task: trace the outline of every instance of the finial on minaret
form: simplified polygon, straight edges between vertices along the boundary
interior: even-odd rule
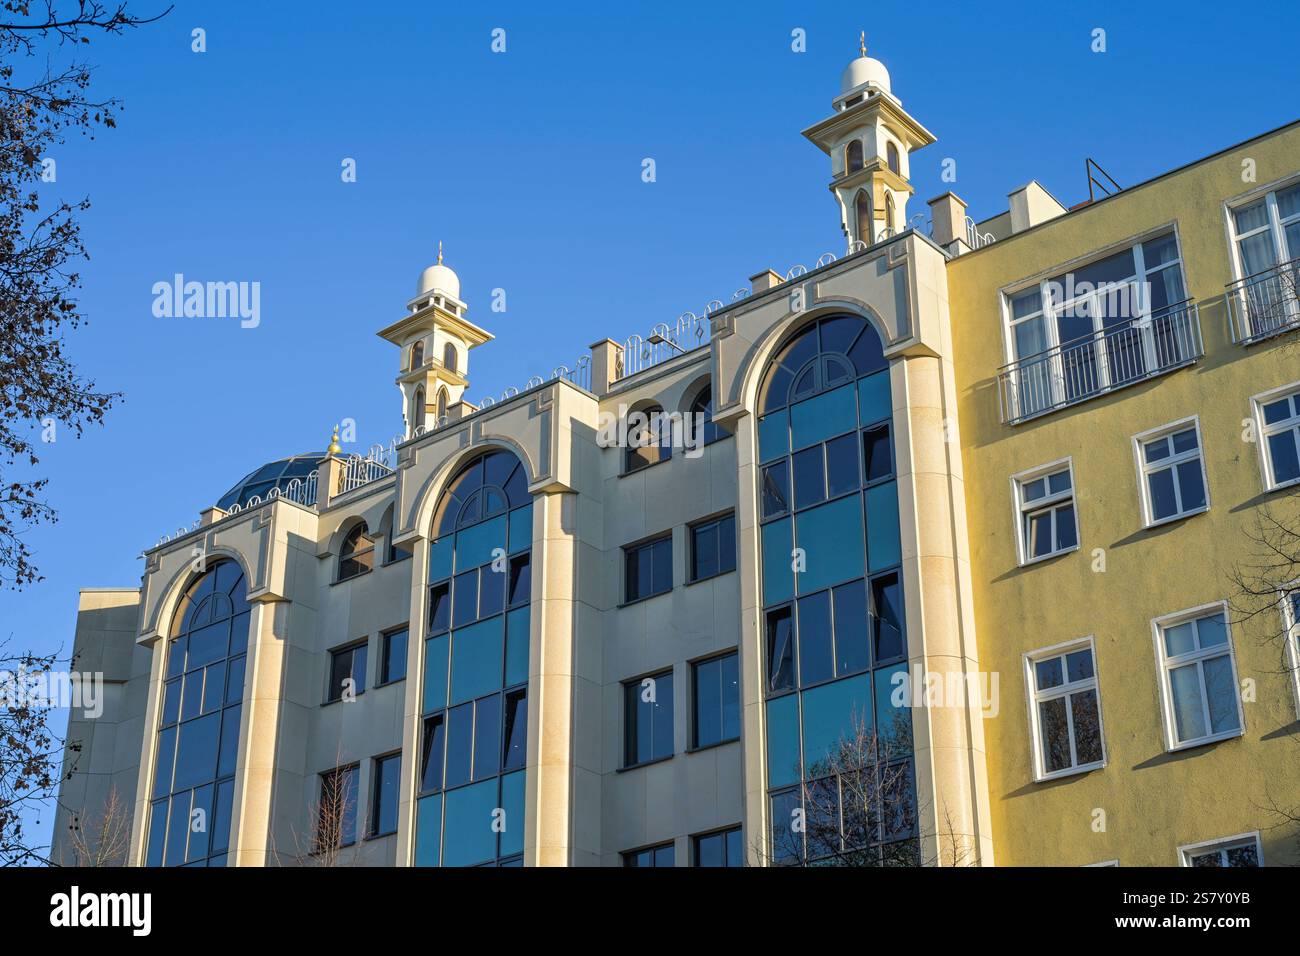
[[[860,56],[865,57],[867,54],[867,50],[865,44],[865,31],[860,31]]]
[[[443,255],[442,242],[443,241],[439,240],[438,247],[438,254],[437,263],[442,265],[443,259]]]
[[[339,443],[339,428],[336,424],[333,429],[332,437],[329,445],[327,449],[327,456],[335,456],[341,454],[342,449]]]

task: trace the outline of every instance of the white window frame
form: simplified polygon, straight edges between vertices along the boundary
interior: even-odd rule
[[[1018,564],[1023,567],[1048,560],[1077,550],[1081,547],[1082,535],[1080,531],[1079,507],[1075,477],[1073,472],[1072,455],[1062,459],[1017,473],[1010,477]],[[1076,544],[1072,547],[1056,550],[1037,556],[1030,555],[1025,521],[1029,514],[1056,507],[1068,499],[1074,504]],[[1050,494],[1033,502],[1025,502],[1022,492],[1024,484],[1066,470],[1070,477],[1070,489],[1068,493]],[[1053,517],[1053,533],[1055,530],[1055,517]]]
[[[1194,415],[1135,435],[1132,439],[1138,478],[1141,509],[1144,526],[1149,528],[1177,521],[1209,511],[1211,506],[1210,488],[1206,466],[1204,442],[1198,415]],[[1167,517],[1157,519],[1154,515],[1148,478],[1152,473],[1172,468],[1193,458],[1199,459],[1206,504],[1196,509],[1185,509]],[[1194,452],[1174,453],[1158,462],[1147,463],[1145,453],[1145,444],[1188,430],[1189,426],[1195,430],[1197,446]],[[1174,480],[1175,494],[1181,504],[1182,491],[1175,472]]]
[[[1120,861],[1119,858],[1102,861],[1085,865],[1085,868],[1093,868],[1116,867],[1120,867]]]
[[[1216,601],[1200,606],[1182,610],[1156,618],[1151,621],[1154,646],[1157,659],[1157,674],[1167,752],[1174,752],[1238,737],[1245,734],[1244,710],[1242,705],[1240,679],[1235,658],[1235,644],[1227,601]],[[1224,655],[1228,656],[1233,678],[1234,695],[1238,718],[1238,729],[1222,731],[1185,741],[1179,741],[1172,697],[1172,683],[1169,677],[1172,668]],[[1220,647],[1204,650],[1196,650],[1171,658],[1166,653],[1163,632],[1168,627],[1210,615],[1217,611],[1223,615],[1227,644],[1226,652]],[[1210,727],[1208,700],[1203,694],[1202,699],[1206,728]]]
[[[1096,395],[1106,394],[1117,386],[1111,380],[1104,343],[1105,330],[1097,316],[1101,313],[1097,306],[1100,298],[1125,285],[1131,286],[1136,315],[1131,321],[1141,332],[1144,358],[1151,363],[1155,360],[1154,344],[1150,341],[1152,313],[1146,292],[1149,276],[1173,267],[1179,269],[1185,295],[1190,296],[1182,251],[1179,225],[1176,219],[1067,263],[1059,265],[1029,280],[1022,280],[1002,288],[1000,295],[1005,364],[1018,363],[1035,356],[1018,356],[1016,348],[1015,327],[1038,318],[1042,320],[1046,345],[1043,354],[1057,352],[1050,361],[1049,380],[1050,398],[1046,407],[1028,412],[1018,408],[1007,410],[1016,416],[1045,414],[1062,407],[1065,400],[1060,350],[1066,343],[1060,342],[1058,315],[1088,298],[1094,327],[1091,339],[1098,351],[1097,360],[1098,387]],[[1088,266],[1125,251],[1132,251],[1135,269],[1134,275],[1054,306],[1048,293],[1048,285],[1053,278]],[[1177,253],[1175,260],[1147,269],[1142,245],[1166,234],[1172,233]],[[1040,295],[1038,311],[1017,319],[1013,315],[1012,300],[1035,287]],[[1139,380],[1124,380],[1124,386]]]
[[[1093,636],[1089,636],[1026,652],[1022,656],[1029,712],[1031,758],[1035,782],[1044,782],[1104,768],[1108,761],[1102,712],[1097,655]],[[1044,764],[1038,704],[1043,701],[1063,697],[1090,689],[1095,692],[1098,712],[1098,725],[1102,754],[1101,760],[1048,772]],[[1037,689],[1035,665],[1042,661],[1078,651],[1088,649],[1092,657],[1093,677],[1069,683],[1068,678],[1059,686],[1043,691]],[[1072,712],[1067,705],[1066,711],[1073,752],[1075,747]]]
[[[1178,846],[1178,864],[1183,867],[1192,867],[1191,857],[1195,855],[1201,855],[1212,849],[1217,849],[1221,852],[1240,846],[1253,844],[1255,848],[1259,867],[1264,867],[1264,858],[1260,833],[1256,830],[1234,836],[1215,839]]]
[[[1300,579],[1288,585],[1281,598],[1281,612],[1286,635],[1287,653],[1286,659],[1291,669],[1291,679],[1295,693],[1297,718],[1300,719],[1300,615],[1296,610],[1296,602],[1300,602]]]
[[[1300,485],[1300,477],[1283,482],[1276,481],[1273,470],[1273,464],[1269,450],[1267,440],[1270,435],[1289,430],[1300,432],[1300,416],[1294,416],[1281,423],[1266,426],[1264,418],[1264,406],[1280,399],[1294,395],[1300,396],[1300,381],[1288,384],[1254,396],[1251,400],[1257,432],[1257,442],[1259,449],[1261,472],[1265,491],[1269,492]]]
[[[1238,281],[1251,277],[1245,273],[1240,254],[1239,241],[1267,228],[1273,240],[1273,246],[1276,263],[1281,264],[1300,257],[1300,249],[1290,250],[1286,247],[1285,226],[1300,220],[1300,214],[1289,217],[1283,220],[1278,213],[1276,197],[1278,192],[1285,191],[1300,182],[1300,177],[1291,176],[1254,189],[1245,194],[1227,201],[1224,205],[1225,219],[1234,279]],[[1235,213],[1244,207],[1253,204],[1261,199],[1265,200],[1268,217],[1267,225],[1239,234],[1236,228]]]

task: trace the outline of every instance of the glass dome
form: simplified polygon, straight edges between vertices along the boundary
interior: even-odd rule
[[[305,480],[308,475],[316,469],[321,459],[325,457],[324,451],[293,456],[268,463],[248,474],[217,500],[216,506],[226,511],[237,505],[244,508],[252,497],[257,496],[264,500],[272,487],[283,491],[293,479]]]

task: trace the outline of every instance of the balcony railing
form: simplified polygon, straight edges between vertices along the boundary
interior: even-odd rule
[[[1108,326],[1104,330],[1006,365],[998,373],[1000,409],[1003,423],[1012,425],[1066,406],[1070,406],[1193,363],[1204,354],[1197,305],[1189,300],[1140,318]]]
[[[1234,342],[1245,345],[1300,327],[1300,298],[1296,295],[1300,284],[1300,259],[1295,259],[1228,285],[1225,297]]]

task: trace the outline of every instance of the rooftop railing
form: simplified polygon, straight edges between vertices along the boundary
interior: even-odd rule
[[[1294,259],[1228,285],[1225,297],[1233,341],[1244,346],[1300,327],[1300,297],[1296,294],[1300,286],[1300,259]]]
[[[1108,326],[1097,332],[1011,363],[998,370],[1000,415],[1004,424],[1015,424],[1146,380],[1196,362],[1204,353],[1197,303],[1187,300],[1152,314]]]

